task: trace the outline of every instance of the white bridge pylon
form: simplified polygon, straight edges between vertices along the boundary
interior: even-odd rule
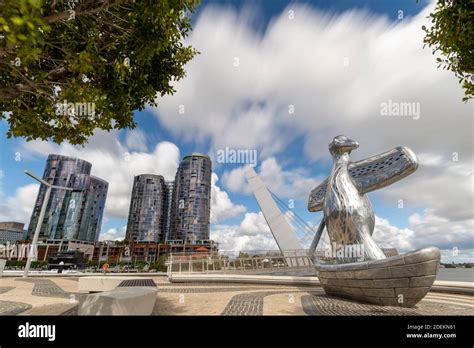
[[[302,249],[300,242],[299,242],[292,226],[290,225],[285,216],[278,207],[271,194],[260,178],[252,167],[248,167],[245,173],[250,186],[254,194],[258,204],[281,252],[283,256],[295,255],[295,251],[305,256],[307,255]]]

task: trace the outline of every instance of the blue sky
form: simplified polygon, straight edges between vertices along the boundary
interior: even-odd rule
[[[35,141],[26,143],[22,138],[6,139],[7,124],[0,121],[1,219],[28,222],[38,187],[22,172],[26,169],[42,175],[47,154],[53,152],[78,156],[92,162],[92,173],[109,181],[110,188],[101,238],[123,238],[133,176],[147,172],[161,174],[171,180],[180,158],[191,152],[207,152],[214,161],[213,207],[212,237],[219,241],[223,249],[263,249],[275,247],[271,235],[245,182],[242,164],[216,163],[217,152],[224,148],[257,150],[258,154],[257,170],[270,188],[282,199],[295,201],[295,212],[311,224],[319,223],[320,213],[311,214],[306,211],[307,192],[328,176],[331,163],[327,145],[334,135],[345,134],[359,141],[361,147],[352,154],[355,161],[403,144],[411,147],[419,156],[420,168],[415,174],[385,189],[369,194],[378,220],[374,236],[380,244],[406,250],[432,245],[441,247],[444,261],[474,260],[472,209],[466,207],[473,203],[472,180],[472,104],[461,103],[462,91],[451,74],[437,69],[430,51],[423,48],[421,26],[433,6],[432,2],[411,0],[401,1],[216,1],[204,0],[193,21],[194,30],[186,41],[202,52],[187,67],[187,77],[176,84],[177,94],[158,99],[159,106],[135,113],[138,129],[110,133],[98,132],[84,148]],[[418,103],[422,117],[382,117],[379,106],[388,101]],[[451,252],[454,247],[461,251],[456,256]],[[184,105],[184,115],[177,112]],[[398,207],[399,200],[403,200],[403,208]]]

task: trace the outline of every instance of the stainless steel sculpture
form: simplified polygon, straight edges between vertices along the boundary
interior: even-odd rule
[[[323,210],[324,215],[309,251],[312,258],[324,230],[325,226],[332,246],[360,246],[363,253],[363,262],[347,263],[347,258],[343,257],[335,260],[336,264],[324,264],[313,258],[315,265],[319,272],[319,278],[324,289],[329,294],[385,305],[413,306],[424,297],[431,287],[435,279],[440,257],[438,248],[428,248],[414,251],[406,254],[387,258],[372,238],[375,223],[373,210],[366,193],[389,185],[414,172],[418,165],[415,154],[408,147],[399,147],[355,163],[350,161],[350,152],[358,147],[358,143],[340,134],[329,145],[329,150],[333,157],[333,164],[330,177],[309,193],[308,210],[313,212]]]

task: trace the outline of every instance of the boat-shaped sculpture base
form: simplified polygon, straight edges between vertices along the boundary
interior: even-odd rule
[[[317,264],[316,268],[319,272],[318,277],[323,288],[328,295],[346,298],[358,301],[387,306],[414,307],[430,290],[436,277],[440,259],[440,252],[438,248],[430,247],[413,251],[405,254],[387,258],[382,260],[333,265]]]

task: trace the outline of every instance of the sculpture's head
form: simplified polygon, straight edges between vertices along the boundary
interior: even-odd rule
[[[349,153],[353,150],[359,147],[359,143],[343,135],[338,135],[333,139],[329,145],[329,150],[332,155],[345,153]]]

